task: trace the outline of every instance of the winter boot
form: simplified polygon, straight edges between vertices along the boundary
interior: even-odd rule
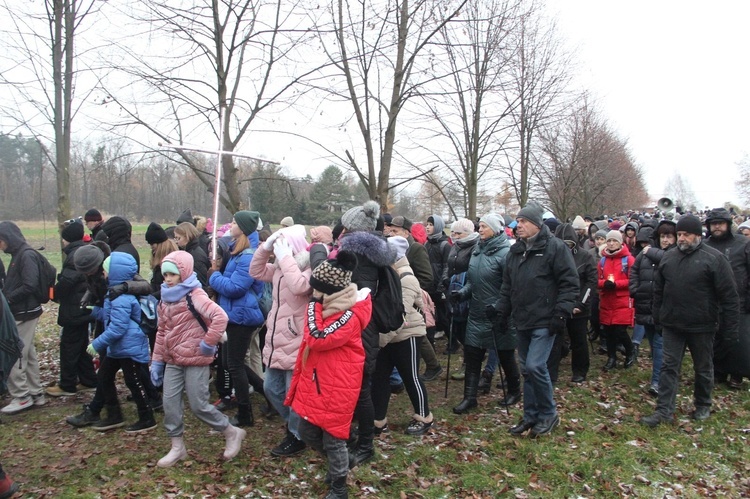
[[[603,369],[606,371],[609,371],[615,369],[616,367],[617,362],[616,357],[612,356],[610,356],[608,360]]]
[[[226,442],[226,446],[222,457],[226,460],[230,460],[236,456],[240,451],[242,442],[246,436],[246,431],[240,428],[238,428],[230,424],[223,432]]]
[[[154,429],[157,425],[151,407],[147,407],[144,411],[139,411],[139,420],[135,423],[126,427],[125,431],[128,433],[140,433],[148,431]]]
[[[499,405],[504,407],[513,406],[521,400],[521,382],[520,377],[507,377],[507,383],[508,387],[507,392],[504,398],[498,402]]]
[[[373,442],[373,436],[364,436],[360,435],[355,449],[349,453],[349,469],[352,469],[357,466],[372,459],[374,457],[375,453]]]
[[[478,386],[478,392],[485,395],[490,393],[493,376],[493,374],[485,370],[486,371],[482,371],[480,379]]]
[[[184,443],[183,437],[172,437],[171,442],[172,446],[169,452],[157,462],[157,467],[170,467],[174,465],[179,461],[187,457],[187,452]]]
[[[4,499],[13,497],[14,494],[19,491],[19,486],[9,478],[6,473],[4,478],[0,482],[0,498]],[[344,479],[344,493],[346,494],[346,487],[345,476]],[[334,497],[346,497],[346,495],[343,496],[331,496]]]
[[[238,411],[235,417],[230,418],[230,422],[233,426],[242,427],[252,427],[254,424],[254,419],[252,411],[252,408],[250,404],[238,404]]]
[[[89,404],[83,404],[83,412],[80,414],[66,418],[66,422],[71,425],[78,428],[89,426],[94,424],[100,421],[99,413],[93,413],[90,408]]]
[[[462,414],[466,413],[477,406],[477,397],[479,377],[476,373],[467,371],[464,382],[464,397],[460,404],[452,409],[455,414]]]
[[[97,431],[105,431],[121,427],[125,425],[120,406],[119,404],[115,405],[106,406],[107,417],[93,424],[92,428]]]
[[[325,497],[325,499],[348,499],[347,476],[339,477],[332,480],[331,485],[329,492]]]

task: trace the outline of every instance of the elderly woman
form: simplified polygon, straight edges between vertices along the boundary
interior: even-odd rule
[[[250,274],[253,278],[273,284],[273,302],[266,322],[267,330],[263,352],[263,361],[267,368],[264,380],[265,394],[287,425],[286,435],[282,442],[270,452],[276,456],[290,456],[298,453],[305,449],[306,445],[300,438],[299,429],[299,417],[290,407],[283,405],[292,380],[292,376],[304,331],[304,322],[307,316],[307,308],[312,291],[309,281],[311,276],[310,255],[307,250],[306,231],[304,225],[293,225],[276,231],[257,249],[250,267]],[[274,263],[269,262],[271,255],[275,255]]]
[[[482,217],[479,224],[479,242],[472,253],[467,273],[467,285],[451,298],[455,301],[470,300],[469,312],[464,347],[466,370],[463,399],[452,411],[457,414],[464,414],[477,406],[477,395],[482,361],[487,349],[495,349],[508,383],[508,392],[501,405],[511,405],[520,401],[520,372],[515,359],[515,350],[517,343],[514,329],[509,328],[502,334],[495,326],[493,318],[495,314],[494,305],[497,301],[502,283],[506,256],[510,248],[510,243],[504,231],[503,219],[498,215],[490,213]]]

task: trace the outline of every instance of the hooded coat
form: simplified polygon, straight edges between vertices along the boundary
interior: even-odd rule
[[[633,326],[634,312],[633,302],[630,297],[629,288],[629,274],[635,261],[630,252],[627,245],[623,244],[619,250],[613,253],[604,249],[602,259],[597,263],[598,273],[599,304],[600,312],[600,323],[605,326],[614,325]],[[616,289],[610,290],[604,287],[605,281],[614,279]],[[622,265],[624,260],[626,264]]]
[[[91,343],[98,352],[104,352],[112,358],[128,358],[140,363],[148,363],[150,358],[148,338],[140,328],[141,308],[137,298],[130,294],[123,294],[112,300],[106,297],[102,308],[94,307],[93,316],[104,324],[104,332]],[[132,280],[137,272],[137,263],[128,253],[114,252],[110,256],[109,274],[107,280],[110,287]]]
[[[63,264],[55,286],[55,297],[59,304],[57,325],[64,326],[73,326],[87,323],[91,321],[91,315],[89,310],[81,306],[81,301],[88,288],[85,275],[75,269],[74,256],[77,249],[85,245],[84,241],[73,241],[63,249]]]
[[[374,233],[357,231],[359,232],[346,232],[339,237],[339,248],[353,253],[357,256],[358,264],[352,275],[352,282],[356,284],[358,289],[369,288],[371,295],[376,292],[378,284],[379,269],[391,265],[396,261],[395,250],[388,245],[385,238]],[[374,324],[369,324],[362,332],[362,340],[366,355],[365,371],[373,372],[379,347],[379,332]]]
[[[107,242],[112,252],[121,252],[129,254],[135,259],[137,267],[136,272],[140,272],[140,257],[138,251],[131,242],[132,230],[132,226],[128,220],[122,217],[115,216],[110,218],[102,224],[102,231],[107,235]]]
[[[725,255],[729,261],[731,266],[740,301],[740,309],[742,313],[750,313],[750,240],[744,236],[731,233],[731,221],[728,232],[723,237],[719,238],[711,236],[705,241],[706,245],[715,249]]]
[[[41,302],[38,294],[39,280],[39,267],[37,258],[32,247],[28,245],[19,228],[12,222],[4,221],[0,223],[0,239],[8,245],[4,252],[11,255],[11,260],[7,270],[3,291],[14,317],[18,321],[27,321],[41,316],[42,312]]]
[[[356,286],[351,284],[351,289],[346,294],[354,294],[357,301],[342,311],[328,309],[321,301],[311,300],[306,308],[304,335],[296,361],[291,383],[284,403],[292,408],[300,417],[330,433],[333,437],[345,440],[349,437],[352,418],[362,385],[365,356],[361,333],[370,322],[372,309],[371,297],[368,293],[356,290]]]
[[[273,283],[273,302],[266,321],[267,329],[265,343],[263,350],[263,361],[265,365],[275,369],[290,370],[294,369],[297,356],[303,338],[304,326],[307,315],[307,308],[312,291],[309,281],[311,276],[310,259],[309,253],[305,250],[289,255],[274,263],[268,263],[273,252],[265,249],[262,244],[257,250],[250,267],[250,275],[257,280]],[[307,246],[302,235],[302,242],[293,239],[301,237],[286,229],[282,230],[291,247],[301,248]]]
[[[465,344],[471,346],[484,349],[511,350],[515,348],[517,344],[514,328],[495,328],[495,323],[486,316],[486,307],[495,304],[502,285],[506,258],[511,246],[504,232],[500,232],[485,241],[481,240],[475,245],[468,265],[466,284],[461,291],[461,300],[470,300],[469,312],[465,336]]]
[[[433,279],[431,285],[425,290],[432,294],[444,292],[447,288],[446,282],[448,281],[448,259],[451,252],[451,246],[448,236],[444,233],[445,225],[441,216],[432,214],[434,233],[428,237],[424,245],[428,255],[431,267]]]
[[[629,275],[629,294],[634,301],[635,313],[635,323],[645,325],[654,325],[653,310],[654,292],[657,269],[666,251],[675,247],[674,243],[666,250],[654,246],[642,251],[636,258]]]
[[[580,313],[573,315],[573,318],[585,318],[590,316],[592,304],[597,294],[597,275],[596,260],[591,252],[585,250],[578,246],[576,246],[571,250],[579,280],[579,292],[575,307],[581,311]],[[556,231],[555,236],[564,241],[577,241],[577,235],[571,224],[566,223],[560,225]]]
[[[213,362],[213,356],[205,356],[200,353],[200,342],[203,341],[210,346],[216,346],[226,329],[228,321],[227,315],[217,304],[212,301],[201,287],[187,287],[179,292],[182,296],[173,302],[169,293],[165,293],[158,307],[158,327],[152,360],[180,366],[207,366]],[[178,251],[169,254],[164,260],[174,263],[178,268],[182,282],[176,285],[173,289],[185,283],[194,273],[192,259],[188,253]],[[189,294],[196,313],[202,317],[208,330],[204,330],[188,306],[186,297]]]

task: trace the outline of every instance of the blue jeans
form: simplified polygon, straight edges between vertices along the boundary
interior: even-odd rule
[[[656,330],[655,325],[645,325],[645,336],[648,340],[653,354],[653,365],[651,381],[651,385],[655,385],[658,386],[663,360],[663,337],[661,332]]]
[[[633,327],[632,343],[635,344],[640,345],[646,333],[645,326],[640,324],[635,324]]]
[[[390,386],[397,386],[402,385],[403,381],[397,368],[396,369],[395,365],[390,376],[389,381]]]
[[[489,350],[487,362],[484,367],[484,371],[490,374],[494,374],[497,368],[498,364],[498,360],[497,351],[491,348]]]
[[[301,440],[299,432],[299,427],[300,417],[289,407],[284,405],[285,398],[291,383],[293,370],[283,370],[272,368],[267,368],[264,379],[264,390],[267,398],[286,423],[288,429],[296,438]]]
[[[547,362],[555,340],[555,336],[551,334],[548,328],[541,328],[532,330],[518,331],[518,351],[520,366],[524,379],[523,393],[524,411],[524,420],[531,423],[549,419],[556,416],[556,406],[553,396],[553,387],[548,370]]]

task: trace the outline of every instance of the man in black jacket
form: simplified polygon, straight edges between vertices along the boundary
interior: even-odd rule
[[[74,256],[77,250],[83,246],[84,227],[82,223],[71,222],[61,232],[63,244],[63,264],[55,288],[55,297],[59,304],[58,323],[62,328],[60,336],[60,378],[59,383],[46,389],[47,394],[54,397],[74,395],[79,388],[83,390],[96,389],[97,379],[91,357],[86,351],[89,342],[88,327],[91,320],[91,312],[80,303],[87,290],[86,276],[75,269]]]
[[[39,268],[38,258],[35,251],[28,245],[19,228],[12,222],[4,221],[0,223],[0,250],[12,255],[8,269],[3,291],[15,320],[20,338],[24,345],[21,362],[15,364],[8,377],[8,388],[13,400],[0,411],[5,414],[14,414],[46,403],[42,386],[40,382],[39,369],[34,339],[37,324],[42,313]]]
[[[656,410],[653,414],[640,419],[640,423],[653,428],[664,422],[671,422],[675,411],[675,402],[679,385],[679,374],[686,346],[690,349],[695,373],[694,399],[695,409],[690,416],[697,421],[709,418],[712,401],[713,377],[713,340],[718,326],[720,309],[724,326],[723,340],[730,348],[738,342],[739,301],[729,261],[719,252],[702,242],[702,224],[696,216],[684,215],[677,221],[677,248],[665,253],[659,265],[655,279],[654,319],[657,324],[662,326],[664,359],[660,377]]]
[[[520,210],[517,216],[516,232],[518,240],[511,248],[507,256],[499,302],[499,327],[508,327],[508,320],[512,318],[518,333],[518,355],[524,379],[524,415],[522,420],[510,429],[511,434],[518,436],[530,430],[533,437],[549,433],[560,423],[553,395],[553,387],[547,367],[547,363],[556,335],[564,331],[578,301],[579,287],[575,263],[571,252],[562,240],[554,237],[543,223],[541,210],[536,206],[527,206]],[[488,315],[493,315],[495,311],[487,309]]]
[[[714,363],[715,381],[727,382],[727,375],[731,375],[728,382],[730,388],[740,389],[743,376],[750,377],[750,240],[742,235],[732,233],[732,214],[724,208],[715,208],[708,213],[705,221],[709,234],[706,244],[722,253],[728,258],[733,274],[739,297],[740,308],[739,347],[730,351],[724,351],[722,347],[722,340],[724,328],[724,320],[720,317],[718,333],[715,342]]]

